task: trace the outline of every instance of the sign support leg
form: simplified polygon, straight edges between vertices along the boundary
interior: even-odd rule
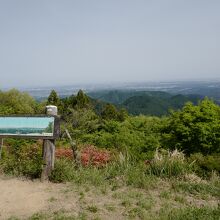
[[[3,138],[0,138],[0,161],[2,157],[2,152],[3,142]]]
[[[54,168],[55,154],[55,140],[44,140],[43,143],[43,162],[44,160],[43,169],[41,175],[41,181],[49,180],[49,177],[51,173]],[[47,115],[57,115],[57,107],[55,106],[47,106]]]
[[[55,151],[55,141],[53,140],[44,140],[43,143],[43,159],[44,163],[43,168],[41,175],[41,181],[43,181],[48,180],[51,173],[54,167]]]

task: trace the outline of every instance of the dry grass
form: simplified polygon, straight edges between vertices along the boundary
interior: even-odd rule
[[[33,220],[50,219],[62,220],[73,219],[126,219],[176,219],[184,215],[185,212],[191,213],[193,219],[195,213],[200,209],[205,217],[207,213],[211,216],[218,212],[219,199],[218,195],[214,195],[208,191],[206,192],[208,196],[203,199],[204,189],[194,194],[186,191],[178,190],[173,186],[175,182],[157,178],[157,184],[147,189],[135,188],[131,186],[122,186],[115,189],[110,185],[104,188],[84,184],[80,186],[73,183],[63,184],[52,184],[28,181],[26,180],[10,179],[6,180],[1,178],[0,182],[3,187],[11,182],[17,182],[12,190],[8,195],[11,200],[11,204],[6,201],[1,201],[1,208],[3,203],[12,208],[6,212],[1,212],[1,219],[25,219]],[[35,204],[36,202],[36,197],[28,195],[33,195],[37,188],[38,195],[43,195],[40,204],[45,204],[38,211],[30,208],[26,211],[24,201]],[[17,201],[17,209],[13,209],[13,198],[17,196],[14,194],[18,189],[22,195],[22,201]],[[175,180],[176,188],[181,182],[189,185],[193,183],[185,180]],[[210,185],[210,181],[202,184]],[[18,207],[23,211],[19,212]],[[219,181],[215,178],[214,182]],[[208,219],[215,219],[214,217]],[[15,188],[19,186],[21,188]]]

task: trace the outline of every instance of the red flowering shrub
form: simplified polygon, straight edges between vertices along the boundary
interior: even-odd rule
[[[110,152],[106,150],[99,149],[92,145],[88,145],[82,149],[81,152],[81,161],[82,165],[87,166],[87,165],[102,166],[106,164],[110,161],[111,157]]]
[[[91,165],[100,167],[106,164],[110,161],[111,157],[110,152],[106,150],[96,148],[95,146],[91,145],[85,145],[80,151],[81,164],[84,166],[86,166]],[[72,149],[71,149],[60,148],[56,149],[56,157],[59,158],[64,158],[73,159],[73,154]]]
[[[58,158],[64,158],[73,159],[73,153],[72,149],[62,148],[58,148],[57,150],[56,148],[55,156]]]

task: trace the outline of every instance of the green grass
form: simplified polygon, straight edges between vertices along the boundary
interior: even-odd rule
[[[200,207],[202,208],[194,207],[186,207],[188,208],[180,209],[174,209],[168,212],[164,210],[161,211],[158,219],[163,220],[219,220],[220,218],[220,207],[215,208],[207,207]]]
[[[58,159],[55,164],[55,168],[50,176],[50,180],[57,183],[62,182],[72,182],[78,185],[96,186],[97,187],[102,188],[102,193],[105,194],[106,192],[106,187],[111,186],[111,190],[114,191],[123,186],[132,186],[130,187],[149,189],[155,187],[158,180],[158,178],[154,176],[147,174],[145,165],[142,163],[128,161],[120,165],[117,161],[109,164],[105,167],[101,168],[91,167],[78,167],[72,162],[68,160],[62,159]]]
[[[151,220],[149,219],[156,220],[219,220],[220,218],[220,206],[215,208],[209,207],[196,207],[190,206],[192,207],[181,208],[177,209],[177,208],[172,209],[165,206],[160,209],[159,212],[155,213],[150,212],[146,210],[139,206],[135,207],[127,207],[127,210],[123,212],[123,215],[125,219],[138,219]],[[69,214],[62,211],[57,211],[59,212],[49,213],[51,214],[45,213],[37,213],[26,219],[27,220],[45,220],[49,219],[54,220],[76,220],[97,219],[102,219],[98,217],[88,217],[88,215],[84,212],[79,213],[78,216],[74,216]],[[89,212],[96,213],[97,213],[98,209],[93,206],[89,207]],[[7,220],[19,220],[21,219],[14,217],[12,217]],[[109,212],[113,212],[116,208],[110,208]]]
[[[169,194],[172,194],[168,191],[162,191],[160,194],[160,198],[169,199],[170,199],[171,195]]]
[[[173,189],[179,192],[190,193],[188,194],[197,195],[201,195],[205,196],[206,195],[210,195],[215,197],[219,197],[220,199],[220,188],[217,186],[213,185],[209,182],[205,183],[197,183],[187,182],[179,181],[175,181],[173,184]]]
[[[50,219],[55,220],[87,220],[87,215],[84,213],[79,213],[78,216],[71,215],[61,210],[61,211],[56,212],[52,213],[48,214],[50,213],[37,213],[28,218],[27,220],[46,220]]]
[[[112,162],[106,166],[101,168],[76,166],[72,161],[63,159],[56,160],[55,167],[49,179],[54,182],[70,182],[66,188],[62,189],[63,196],[75,195],[80,205],[80,213],[73,213],[60,210],[56,212],[48,213],[37,213],[26,220],[41,220],[52,219],[56,220],[87,219],[97,219],[104,214],[111,215],[116,214],[125,219],[133,219],[178,220],[204,219],[211,220],[219,219],[220,214],[219,207],[216,207],[217,199],[220,198],[220,177],[215,173],[212,174],[211,178],[204,180],[194,174],[191,170],[186,168],[184,158],[177,152],[163,155],[157,155],[158,157],[151,166],[146,165],[142,162],[138,162],[126,156],[121,155],[117,161]],[[51,196],[48,200],[49,203],[56,202],[56,196]],[[209,202],[214,200],[215,205],[212,208],[208,206]],[[168,166],[168,161],[172,160],[176,162]],[[103,198],[105,199],[103,205],[98,202]],[[177,160],[180,160],[177,168],[175,168]],[[17,219],[12,217],[11,219]]]
[[[175,195],[174,199],[177,203],[178,202],[182,204],[186,204],[187,202],[186,198],[182,195]]]
[[[137,206],[145,210],[150,210],[153,206],[155,204],[153,200],[148,198],[147,200],[146,198],[144,199],[137,200],[139,201],[136,203]]]
[[[107,210],[111,212],[114,212],[116,210],[116,206],[113,204],[105,204],[104,206],[106,209]]]
[[[54,202],[58,200],[57,199],[53,197],[52,197],[51,198],[50,197],[48,201],[50,202]]]
[[[144,219],[145,213],[144,215],[144,210],[138,207],[137,207],[130,209],[127,214],[129,218],[137,218],[137,217],[141,219]]]
[[[172,152],[161,153],[157,152],[153,161],[149,165],[145,165],[143,161],[138,162],[132,159],[127,155],[120,155],[118,159],[115,161],[102,168],[77,166],[72,162],[68,160],[62,159],[57,160],[55,164],[55,168],[50,176],[50,180],[54,182],[73,182],[80,185],[84,184],[96,186],[102,186],[104,195],[106,192],[105,186],[112,185],[112,191],[116,190],[122,186],[131,186],[137,188],[149,189],[153,188],[157,184],[158,178],[165,178],[180,177],[192,172],[186,162],[183,154],[177,151]]]
[[[98,211],[98,209],[96,205],[91,205],[86,208],[86,209],[91,212],[93,213],[97,213]]]
[[[124,199],[121,203],[122,206],[126,207],[130,207],[131,205],[131,201],[128,199]]]

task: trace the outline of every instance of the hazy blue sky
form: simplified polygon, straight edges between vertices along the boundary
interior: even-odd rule
[[[0,87],[51,85],[58,85],[84,83],[122,82],[162,80],[220,78],[220,0],[58,0],[0,0]]]

